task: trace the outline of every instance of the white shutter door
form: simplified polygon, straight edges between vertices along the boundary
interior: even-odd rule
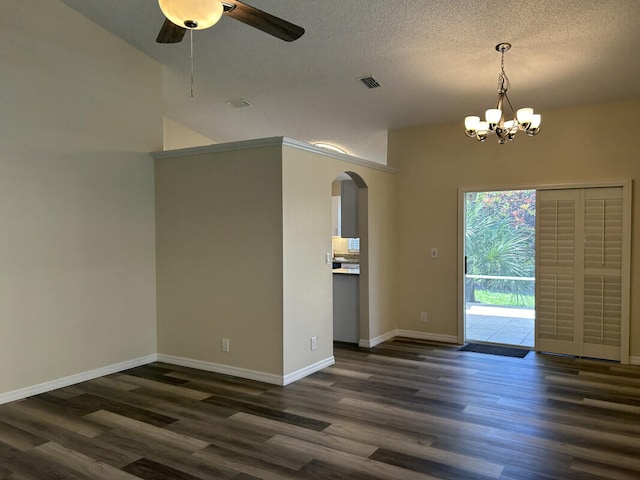
[[[582,235],[576,228],[580,205],[580,190],[542,190],[537,192],[536,208],[537,212],[537,256],[536,307],[536,350],[575,355],[580,331],[574,320],[580,316],[581,304],[576,301],[576,292],[581,290],[581,278],[577,273],[581,258],[582,248],[577,240]]]
[[[623,260],[625,253],[624,204],[622,187],[598,188],[537,191],[537,270],[536,293],[536,350],[620,361],[623,321],[628,322],[624,311],[625,291],[628,287],[623,280]]]
[[[623,246],[623,205],[622,188],[593,188],[584,191],[584,265],[585,271],[583,301],[583,323],[582,356],[616,360],[620,360],[620,346],[622,315],[622,268]]]

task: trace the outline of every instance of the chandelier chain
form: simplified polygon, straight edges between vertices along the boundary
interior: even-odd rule
[[[194,59],[193,36],[193,31],[194,30],[190,29],[190,72],[191,76],[190,81],[190,94],[191,98],[194,98]]]
[[[501,72],[498,78],[498,93],[506,93],[510,87],[510,83],[509,79],[506,74],[504,66],[504,59],[505,51],[501,51]]]

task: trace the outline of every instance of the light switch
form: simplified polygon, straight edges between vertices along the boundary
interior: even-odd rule
[[[432,248],[431,251],[431,258],[433,259],[437,259],[439,253],[437,248]]]

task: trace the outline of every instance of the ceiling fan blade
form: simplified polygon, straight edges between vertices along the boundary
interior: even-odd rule
[[[300,38],[305,32],[304,28],[294,24],[236,0],[223,0],[224,13],[229,16],[246,24],[285,41],[290,42]]]
[[[186,32],[186,28],[178,26],[166,18],[157,37],[156,42],[159,43],[179,43],[183,38]]]

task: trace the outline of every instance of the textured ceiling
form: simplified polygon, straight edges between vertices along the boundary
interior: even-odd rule
[[[324,141],[344,147],[351,155],[385,163],[387,131],[397,128],[460,120],[466,115],[480,114],[495,104],[500,57],[493,46],[504,41],[514,44],[504,61],[511,84],[510,96],[515,106],[531,106],[544,115],[544,111],[552,108],[640,99],[640,0],[538,0],[534,1],[370,0],[245,0],[249,4],[306,28],[304,36],[292,43],[283,42],[226,16],[211,29],[194,32],[195,72],[195,98],[190,97],[189,35],[178,45],[158,45],[154,41],[164,19],[155,0],[65,0],[61,1],[164,64],[165,115],[218,142],[275,136],[285,136],[308,142]],[[367,90],[356,78],[372,74],[383,87]],[[226,101],[244,98],[254,106],[238,110],[226,105]]]

